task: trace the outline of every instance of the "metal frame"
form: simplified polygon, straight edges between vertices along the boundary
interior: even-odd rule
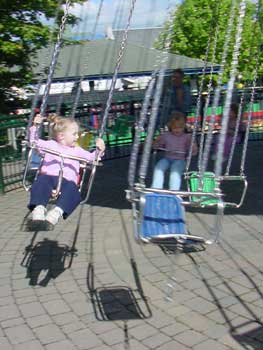
[[[131,202],[132,206],[133,227],[134,237],[136,242],[139,243],[140,241],[146,243],[160,243],[162,240],[173,239],[179,244],[184,245],[191,241],[192,243],[209,245],[218,242],[222,229],[222,224],[224,209],[224,203],[222,199],[222,194],[220,191],[216,193],[206,193],[208,198],[218,198],[217,207],[217,213],[213,229],[211,233],[213,237],[210,239],[206,239],[202,237],[190,234],[187,232],[184,234],[178,234],[172,233],[168,235],[162,235],[156,236],[152,239],[147,239],[141,235],[141,224],[143,220],[143,215],[145,203],[145,194],[150,193],[164,194],[175,195],[182,198],[181,205],[186,206],[193,206],[191,200],[183,200],[183,198],[189,198],[192,196],[204,196],[204,192],[171,191],[173,190],[156,189],[144,187],[143,185],[136,183],[133,190],[126,190],[126,199]]]
[[[238,181],[243,183],[243,189],[242,193],[240,197],[240,201],[236,203],[237,202],[224,202],[224,206],[227,207],[236,208],[240,208],[242,205],[244,201],[247,190],[248,184],[247,180],[245,175],[223,175],[218,178],[217,178],[214,173],[211,177],[215,182],[215,193],[219,191],[220,189],[220,185],[222,181]],[[190,179],[197,178],[195,179],[200,179],[200,191],[202,191],[202,186],[204,179],[203,174],[195,172],[189,172],[185,174],[185,179],[187,182],[187,187],[190,194],[191,190]],[[202,192],[204,197],[202,198],[198,201],[194,201],[192,202],[193,206],[198,206],[202,208],[208,207],[212,207],[217,206],[217,203],[205,204],[201,204],[209,198],[204,198],[207,194],[206,192]],[[195,177],[192,174],[197,173]]]
[[[80,204],[85,204],[89,197],[95,174],[97,166],[101,165],[97,159],[91,162],[83,158],[73,156],[64,154],[50,149],[39,147],[32,145],[30,148],[25,167],[23,178],[23,186],[26,191],[30,190],[31,186],[26,183],[27,176],[30,169],[30,165],[34,149],[40,154],[47,153],[60,157],[60,169],[58,177],[58,182],[57,186],[52,195],[52,199],[57,199],[60,193],[63,176],[63,172],[64,162],[65,159],[69,159],[78,161],[82,166],[84,170],[79,185],[79,191],[81,192],[84,183],[84,179],[87,170],[90,165],[91,167],[91,171],[87,187],[87,192],[85,197]],[[36,178],[39,172],[41,165],[37,172],[35,178]]]

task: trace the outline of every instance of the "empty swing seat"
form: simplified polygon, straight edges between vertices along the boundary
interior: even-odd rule
[[[199,202],[201,206],[212,206],[217,204],[219,199],[215,198],[211,198],[207,199],[207,197],[205,193],[214,193],[216,185],[215,182],[215,177],[214,173],[210,172],[206,172],[203,174],[202,181],[200,175],[196,172],[192,172],[188,178],[188,182],[190,191],[194,192],[196,191],[200,191],[204,192],[204,195],[204,196],[199,197],[195,196],[191,196],[191,201],[194,202]]]
[[[201,237],[189,235],[186,228],[184,214],[184,209],[181,198],[175,195],[166,194],[146,193],[141,200],[141,215],[140,236],[143,241],[147,242],[170,239],[178,240],[182,243],[205,243],[205,240]]]

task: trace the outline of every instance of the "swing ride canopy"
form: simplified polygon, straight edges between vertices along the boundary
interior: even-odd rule
[[[53,82],[65,81],[70,81],[78,79],[83,73],[83,68],[85,65],[85,70],[84,75],[85,79],[93,80],[107,78],[113,75],[121,41],[117,40],[99,39],[101,40],[85,41],[84,42],[65,46],[61,48],[53,78]],[[151,75],[152,71],[156,69],[156,62],[159,54],[159,50],[152,48],[148,48],[136,45],[131,43],[127,43],[118,75],[120,77],[130,77]],[[204,64],[204,60],[194,59],[188,57],[175,54],[168,54],[168,61],[167,70],[168,72],[177,68],[183,69],[186,74],[201,74]],[[41,49],[35,59],[36,64],[34,68],[34,72],[36,77],[40,74],[40,68],[44,65],[47,55],[47,49]],[[220,65],[215,65],[213,69],[215,73],[219,71]],[[210,66],[208,63],[206,71],[210,71]]]

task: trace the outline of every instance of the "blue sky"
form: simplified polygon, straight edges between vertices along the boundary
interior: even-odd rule
[[[137,0],[135,4],[134,11],[131,24],[131,28],[141,28],[162,26],[165,21],[168,17],[169,11],[175,8],[176,4],[180,3],[180,0]],[[104,0],[101,13],[98,24],[97,34],[104,34],[106,28],[110,26],[114,29],[121,28],[125,28],[129,12],[129,8],[131,4],[131,0]],[[83,19],[81,23],[73,28],[73,32],[92,32],[97,15],[99,6],[102,0],[90,0],[82,5],[75,5],[71,10],[72,13]]]

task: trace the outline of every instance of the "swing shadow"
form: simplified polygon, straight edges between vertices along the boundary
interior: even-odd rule
[[[29,244],[25,247],[24,256],[21,262],[21,266],[27,268],[26,278],[29,278],[29,285],[36,286],[34,285],[47,286],[51,279],[55,279],[67,269],[71,268],[75,256],[77,256],[77,252],[76,245],[80,227],[81,219],[83,211],[83,207],[81,207],[76,228],[73,237],[73,241],[71,247],[67,245],[60,245],[57,241],[46,239],[35,244],[35,241],[39,230],[34,231],[34,233]],[[29,212],[25,217],[21,225],[28,219]],[[42,274],[46,275],[42,278]]]
[[[263,348],[262,326],[258,326],[258,324],[255,324],[253,329],[251,330],[242,332],[242,325],[240,328],[236,328],[232,333],[232,337],[241,345],[246,349],[255,350],[262,350]],[[243,325],[251,327],[252,323],[247,324],[249,325]]]
[[[50,281],[50,280],[55,279],[65,271],[65,270],[70,268],[72,264],[74,256],[76,256],[76,250],[69,247],[69,246],[60,244],[56,241],[45,238],[44,240],[34,244],[34,241],[36,237],[38,232],[36,231],[34,235],[30,244],[26,248],[25,246],[24,256],[21,262],[21,266],[25,267],[27,269],[26,274],[26,278],[29,279],[29,285],[34,286],[38,285],[39,286],[46,287]]]
[[[244,349],[263,350],[263,332],[262,334],[263,324],[261,318],[257,316],[254,310],[247,301],[247,303],[234,291],[229,282],[225,280],[223,276],[211,266],[208,262],[203,259],[202,260],[221,282],[224,288],[228,290],[229,296],[233,296],[239,303],[250,315],[251,319],[246,315],[247,321],[234,326],[232,323],[230,318],[227,313],[227,308],[221,303],[214,290],[215,286],[208,284],[210,283],[199,268],[200,262],[195,260],[194,256],[189,255],[189,257],[194,264],[197,271],[207,290],[211,296],[215,305],[216,305],[218,309],[229,328],[229,333],[240,345],[244,346]],[[263,294],[262,292],[252,278],[239,264],[231,255],[227,250],[223,248],[228,257],[230,258],[242,274],[251,284],[253,288],[258,294],[263,302]],[[250,265],[262,273],[256,266],[250,263]],[[234,249],[230,244],[229,247]]]
[[[71,268],[75,256],[77,256],[77,252],[76,245],[80,228],[81,221],[83,210],[83,206],[81,206],[79,212],[77,224],[73,236],[73,241],[71,246],[58,244],[58,242],[53,240],[45,239],[35,244],[35,242],[39,229],[35,230],[30,242],[25,248],[24,255],[20,265],[27,268],[26,278],[29,278],[29,285],[47,286],[51,279],[55,279],[67,269]],[[29,211],[24,218],[21,226],[22,228],[29,216]],[[45,277],[41,279],[42,273],[45,273]]]
[[[147,298],[144,294],[138,271],[137,265],[132,252],[130,243],[127,239],[127,246],[130,253],[130,264],[136,285],[136,289],[133,289],[127,286],[112,286],[95,287],[95,266],[93,261],[94,251],[93,213],[91,210],[91,216],[90,221],[91,227],[89,243],[90,244],[89,251],[89,262],[87,272],[87,286],[89,293],[95,316],[98,321],[124,321],[125,343],[128,339],[128,328],[127,321],[130,320],[151,318],[152,314]],[[127,237],[128,239],[126,229],[124,226],[124,222],[122,219],[122,226],[124,227],[126,239]]]
[[[103,287],[97,288],[93,288],[91,287],[94,282],[94,275],[92,276],[94,272],[94,266],[90,263],[88,267],[87,283],[90,296],[95,316],[98,321],[124,321],[140,319],[146,319],[151,317],[151,312],[147,301],[143,300],[142,299],[140,294],[137,290],[133,290],[126,286]]]

